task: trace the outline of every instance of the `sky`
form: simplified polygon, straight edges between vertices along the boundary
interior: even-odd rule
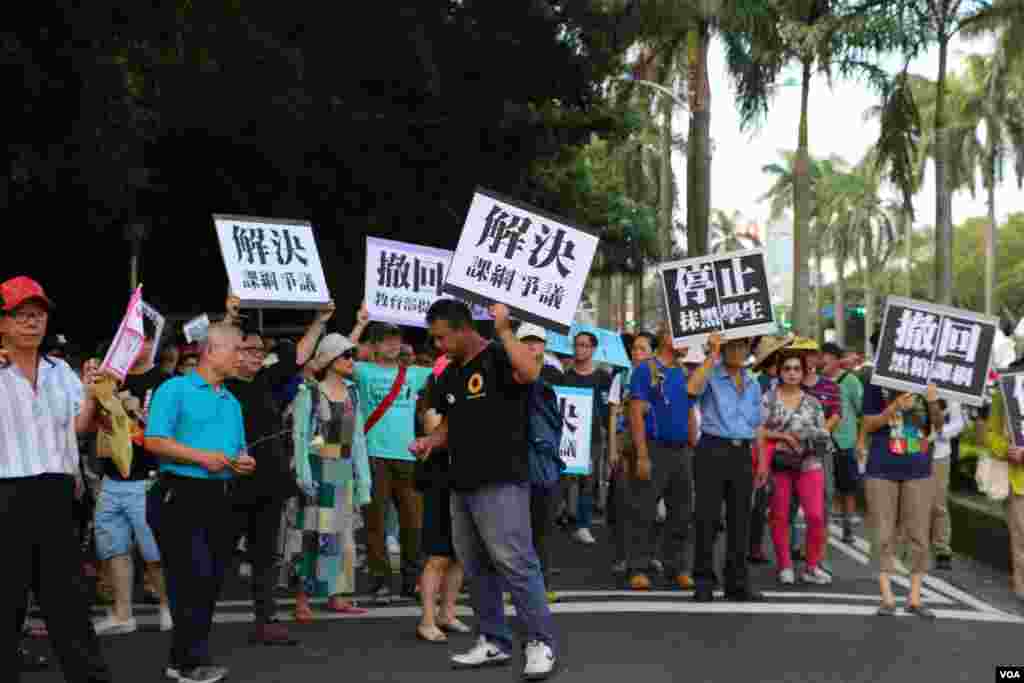
[[[726,72],[724,53],[717,40],[709,54],[711,93],[711,134],[715,147],[712,164],[711,209],[739,210],[745,219],[767,224],[769,205],[758,200],[771,188],[773,177],[762,172],[762,166],[780,161],[779,150],[795,150],[800,110],[800,86],[780,88],[760,126],[741,132],[732,86]],[[831,90],[825,77],[815,77],[811,87],[809,105],[809,148],[812,156],[825,158],[835,153],[852,164],[859,161],[878,137],[878,121],[864,119],[863,113],[878,103],[878,95],[862,82],[834,80]],[[914,200],[917,228],[934,225],[935,201],[934,172],[929,163],[924,186]],[[972,200],[968,191],[957,193],[952,201],[954,226],[971,217],[986,215],[985,193],[979,184],[979,194]],[[1024,193],[1016,188],[1016,179],[1011,177],[996,191],[996,210],[999,221],[1012,212],[1024,211]],[[954,38],[950,53],[950,71],[959,70],[964,56],[972,52],[989,52],[993,43],[988,39],[966,42]],[[934,80],[937,74],[938,52],[936,48],[911,63],[911,71]],[[673,125],[676,135],[687,132],[687,114],[676,109]],[[681,152],[674,155],[673,166],[678,178],[685,178],[686,158]],[[685,221],[685,182],[681,182],[677,220]],[[894,71],[902,64],[896,55],[887,66]]]

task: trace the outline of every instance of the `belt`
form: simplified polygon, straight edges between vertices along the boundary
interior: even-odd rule
[[[204,493],[211,493],[213,492],[227,494],[231,493],[234,489],[237,483],[235,479],[204,479],[179,475],[170,473],[160,473],[160,479],[163,484],[173,487],[195,488],[200,490]]]
[[[668,441],[654,440],[652,444],[660,447],[678,449],[689,448],[689,442],[684,442]]]
[[[711,439],[719,442],[726,443],[737,448],[748,446],[752,443],[753,439],[735,439],[727,438],[712,434],[705,434],[703,438]]]

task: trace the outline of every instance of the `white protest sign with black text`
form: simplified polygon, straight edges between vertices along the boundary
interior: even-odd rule
[[[1013,444],[1018,447],[1024,447],[1024,372],[999,374],[999,387],[1002,394],[1005,409],[1006,421],[1006,427]]]
[[[572,324],[599,241],[596,236],[536,209],[478,188],[473,198],[443,290],[447,294],[482,305],[501,303],[509,306],[513,316],[565,334]]]
[[[872,384],[900,391],[924,394],[929,383],[935,384],[941,397],[976,407],[983,405],[986,384],[991,364],[998,319],[972,312],[922,301],[890,296],[887,300],[872,373]]]
[[[565,475],[577,475],[583,476],[591,474],[591,433],[593,418],[593,388],[553,386],[563,421],[563,435],[559,453],[566,465]]]
[[[154,327],[152,346],[148,362],[149,365],[154,365],[159,351],[159,346],[162,340],[166,319],[154,308],[144,301],[140,301],[140,307],[142,316],[152,322]]]
[[[451,298],[442,294],[442,289],[453,255],[451,251],[372,237],[367,237],[366,257],[365,300],[371,320],[395,324],[422,327],[426,326],[425,316],[431,305],[440,298]],[[471,305],[474,320],[490,319],[487,312],[482,306]]]
[[[187,343],[192,343],[201,342],[206,340],[211,322],[207,314],[203,314],[184,323],[183,330]]]
[[[253,308],[303,308],[318,309],[328,306],[330,297],[311,224],[305,221],[260,218],[217,214],[213,217],[229,281],[229,289],[239,297],[243,306]]]
[[[659,265],[659,275],[674,342],[678,344],[702,344],[712,332],[721,332],[724,339],[749,337],[777,333],[777,323],[768,283],[764,248],[693,258]]]

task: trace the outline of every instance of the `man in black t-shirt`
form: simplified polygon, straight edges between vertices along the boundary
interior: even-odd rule
[[[593,389],[593,399],[591,442],[591,475],[581,478],[576,516],[576,527],[572,537],[577,541],[588,545],[596,542],[590,530],[596,498],[600,501],[604,483],[607,479],[604,470],[604,426],[608,421],[608,399],[613,378],[606,370],[596,368],[593,359],[598,343],[597,337],[590,332],[579,332],[574,339],[574,364],[566,371],[563,383],[568,386]]]
[[[531,535],[527,426],[529,388],[540,376],[541,360],[513,334],[505,305],[494,305],[491,310],[500,343],[488,343],[473,328],[470,310],[464,303],[442,298],[426,313],[430,332],[440,350],[453,359],[438,381],[434,408],[444,420],[432,435],[414,440],[409,450],[421,460],[434,450],[447,447],[451,457],[450,472],[452,487],[452,531],[455,550],[470,579],[473,606],[479,620],[479,639],[471,651],[451,657],[455,668],[472,668],[509,663],[513,636],[505,617],[502,594],[506,585],[527,634],[525,677],[529,680],[542,680],[552,673],[555,664],[553,624],[545,593],[545,585]]]

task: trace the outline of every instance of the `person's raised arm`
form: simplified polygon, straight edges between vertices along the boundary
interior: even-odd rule
[[[358,345],[360,340],[366,329],[369,323],[369,313],[365,301],[357,313],[357,319],[355,325],[349,335],[349,340],[354,344]]]
[[[304,335],[298,344],[296,350],[296,362],[299,367],[303,366],[312,358],[318,342],[327,324],[333,316],[335,312],[335,305],[333,301],[330,301],[326,309],[318,313],[314,320],[307,329]]]
[[[514,374],[515,381],[519,384],[531,384],[539,378],[544,358],[539,358],[530,350],[528,346],[517,339],[512,329],[507,306],[500,304],[496,304],[490,307],[490,313],[494,319],[496,335],[500,340],[509,358]]]
[[[894,400],[881,412],[877,414],[866,414],[863,418],[863,429],[866,434],[872,434],[887,425],[898,411],[903,410],[909,410],[913,405],[914,394],[909,393],[903,393]]]
[[[699,396],[703,393],[707,380],[708,374],[719,361],[722,341],[721,333],[716,332],[711,334],[708,341],[709,345],[709,352],[703,363],[696,368],[689,378],[687,387],[688,393],[692,396]]]

